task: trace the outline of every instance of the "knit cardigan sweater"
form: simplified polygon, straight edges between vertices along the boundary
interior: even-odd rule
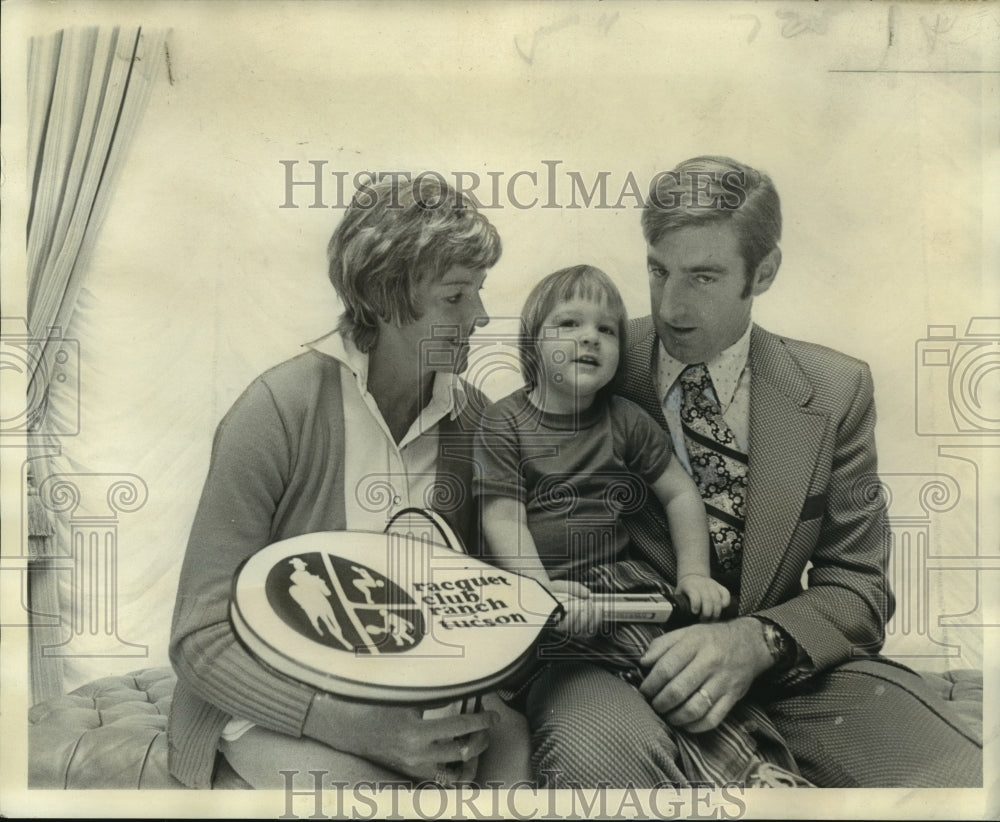
[[[312,349],[265,372],[250,385],[220,423],[215,436],[210,467],[193,524],[181,572],[171,632],[170,658],[178,678],[168,722],[169,771],[190,788],[211,787],[220,734],[232,715],[276,731],[299,737],[316,689],[277,673],[253,659],[234,636],[228,613],[233,576],[241,562],[269,544],[301,534],[345,528],[344,477],[344,427],[340,361]],[[466,384],[467,400],[460,411],[439,422],[438,474],[469,490],[472,482],[472,444],[477,414],[487,403],[479,392]],[[474,554],[478,552],[478,518],[470,503],[440,511]]]

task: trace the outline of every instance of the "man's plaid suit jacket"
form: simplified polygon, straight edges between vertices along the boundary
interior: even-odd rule
[[[826,347],[778,336],[753,326],[747,363],[750,370],[749,459],[745,544],[737,613],[758,614],[782,626],[808,656],[807,670],[823,670],[855,657],[874,654],[883,646],[885,625],[895,608],[886,573],[890,544],[884,497],[877,476],[873,384],[867,364]],[[666,428],[656,382],[655,355],[659,342],[650,316],[630,321],[625,355],[626,366],[618,392],[640,405]],[[644,509],[625,521],[637,555],[650,561],[669,581],[675,580],[676,566],[664,516],[653,497]],[[808,569],[807,586],[802,585],[803,573]]]

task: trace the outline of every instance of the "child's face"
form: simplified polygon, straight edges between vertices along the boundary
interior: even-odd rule
[[[565,411],[589,406],[597,392],[612,380],[617,370],[619,358],[618,317],[605,303],[579,297],[575,297],[557,304],[544,320],[538,334],[538,346],[541,357],[540,367],[546,410]]]

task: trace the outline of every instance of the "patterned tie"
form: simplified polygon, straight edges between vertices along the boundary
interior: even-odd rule
[[[739,577],[742,558],[747,480],[747,455],[739,450],[733,432],[725,422],[706,365],[689,365],[680,376],[682,391],[681,418],[686,447],[694,479],[702,495],[708,516],[711,540],[716,555],[712,558],[713,574],[735,596],[738,592]]]

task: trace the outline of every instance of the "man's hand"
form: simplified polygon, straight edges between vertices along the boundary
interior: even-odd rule
[[[760,621],[750,618],[740,618],[729,622],[696,625],[672,631],[654,639],[640,661],[640,665],[649,670],[640,688],[653,707],[670,724],[694,732],[708,731],[718,726],[737,702],[746,694],[755,678],[772,666],[772,658],[765,642]]]

